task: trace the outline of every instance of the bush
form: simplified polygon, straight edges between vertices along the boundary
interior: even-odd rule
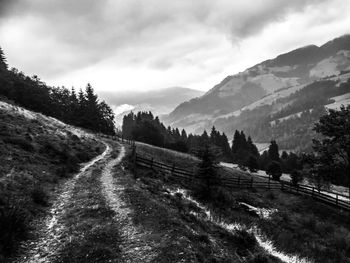
[[[76,155],[76,156],[80,163],[81,162],[86,162],[90,160],[91,159],[90,155],[86,152],[78,152]]]
[[[26,151],[31,152],[35,151],[34,150],[34,148],[32,144],[23,138],[19,137],[13,137],[15,138],[8,137],[7,138],[3,138],[3,141],[6,143],[12,144],[17,146],[21,148]]]
[[[266,173],[271,176],[272,176],[272,179],[275,180],[279,181],[281,176],[282,176],[282,171],[280,163],[275,161],[272,161],[268,166],[266,170]]]
[[[271,263],[276,261],[273,258],[272,260],[270,255],[262,254],[258,254],[254,256],[252,257],[254,258],[249,259],[248,262],[251,263]]]
[[[245,251],[253,251],[257,244],[257,241],[254,235],[250,233],[245,230],[236,230],[235,233],[235,239],[237,247],[239,254],[240,254]]]
[[[47,206],[48,202],[48,196],[44,189],[41,187],[36,187],[32,190],[31,195],[31,196],[33,200],[35,203],[43,206]]]
[[[300,183],[303,179],[302,173],[296,170],[293,170],[291,174],[291,180],[293,185],[298,185],[298,183]]]
[[[71,156],[69,157],[68,157],[65,163],[66,169],[68,172],[69,173],[76,173],[78,172],[80,167],[79,163],[80,163],[78,158],[75,156]]]
[[[16,205],[7,204],[0,206],[0,259],[1,255],[8,256],[13,252],[18,241],[26,237],[28,233],[28,217],[26,213]]]
[[[246,166],[247,166],[250,172],[257,172],[257,171],[259,167],[258,161],[256,157],[254,156],[249,156]]]

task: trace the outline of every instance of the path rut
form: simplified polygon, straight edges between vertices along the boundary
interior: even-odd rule
[[[132,212],[128,207],[122,197],[124,189],[122,167],[115,167],[119,165],[122,159],[125,155],[125,150],[124,146],[120,145],[120,152],[117,158],[109,161],[102,171],[101,181],[103,190],[103,194],[112,210],[116,213],[115,220],[117,220],[121,227],[120,231],[123,239],[122,246],[123,262],[150,262],[156,257],[151,245],[147,240],[147,233],[132,223],[130,213]]]
[[[13,261],[17,263],[31,263],[50,262],[56,255],[56,253],[62,245],[62,238],[66,235],[65,230],[64,223],[62,220],[66,208],[70,201],[76,182],[79,177],[91,172],[90,169],[93,165],[105,158],[110,151],[110,147],[106,144],[106,148],[104,152],[90,161],[84,164],[83,165],[78,173],[71,179],[64,183],[58,196],[52,206],[47,217],[45,218],[43,226],[39,233],[39,238],[34,241],[28,241],[22,244],[22,247],[24,251],[21,256]]]

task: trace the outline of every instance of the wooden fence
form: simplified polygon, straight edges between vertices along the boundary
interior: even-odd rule
[[[299,194],[309,196],[318,201],[340,209],[342,209],[350,212],[350,202],[341,199],[345,195],[340,195],[332,192],[334,196],[320,192],[314,187],[303,185],[294,185],[291,183],[283,181],[274,181],[270,180],[264,181],[254,179],[253,177],[250,179],[232,174],[232,177],[228,178],[219,178],[210,182],[213,185],[217,185],[223,187],[232,189],[237,188],[253,188],[260,189],[281,190],[295,194]],[[135,153],[134,159],[136,164],[148,168],[161,170],[180,180],[197,181],[203,180],[203,178],[196,177],[193,171],[184,170],[173,165],[170,165],[155,161],[153,158],[145,158]]]
[[[280,190],[288,192],[312,197],[313,199],[337,208],[345,210],[350,212],[350,200],[348,196],[332,192],[323,193],[316,188],[308,185],[304,185],[300,184],[296,185],[286,181],[273,181],[268,178],[259,176],[259,178],[264,178],[266,181],[257,180],[252,177],[251,179],[245,178],[232,173],[230,174],[232,177],[219,178],[210,183],[223,187],[232,189],[237,188],[250,188],[263,189]],[[174,165],[170,165],[155,161],[153,158],[146,158],[136,154],[134,150],[134,159],[135,165],[143,166],[143,167],[165,171],[175,178],[182,180],[188,180],[192,182],[196,181],[200,182],[204,178],[199,178],[191,171],[179,168]],[[111,139],[134,146],[135,146],[135,141],[116,136],[100,135],[103,137]]]

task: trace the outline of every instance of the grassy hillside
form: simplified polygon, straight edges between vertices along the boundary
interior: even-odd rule
[[[181,182],[166,173],[148,169],[137,167],[137,184],[145,197],[141,199],[129,198],[137,214],[138,223],[152,231],[159,232],[159,219],[164,230],[170,224],[173,231],[168,234],[175,240],[181,239],[169,249],[170,244],[164,244],[163,257],[175,258],[175,251],[187,262],[350,262],[350,224],[346,213],[315,202],[310,198],[285,193],[280,191],[227,189],[216,187],[212,189],[211,199],[201,199],[196,193],[196,187],[191,183],[185,181]],[[170,151],[143,144],[137,146],[137,153],[149,157],[153,154],[154,160],[165,162],[169,164],[174,163],[182,168],[196,167],[198,160]],[[132,163],[127,164],[131,169]],[[248,209],[251,205],[255,209]],[[135,189],[131,191],[136,195]]]
[[[11,254],[16,248],[19,241],[26,238],[31,224],[37,219],[44,215],[58,186],[73,174],[79,171],[80,163],[86,162],[103,151],[104,145],[98,142],[89,134],[51,118],[31,112],[0,100],[0,158],[1,162],[0,171],[0,261]]]

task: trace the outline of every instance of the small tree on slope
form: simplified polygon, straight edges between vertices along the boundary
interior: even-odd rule
[[[215,185],[217,177],[217,168],[215,164],[215,158],[213,154],[212,154],[208,145],[206,145],[203,151],[200,155],[201,155],[201,163],[199,164],[199,168],[197,173],[197,177],[201,179],[202,183],[198,190],[197,189],[197,194],[203,199],[209,199],[211,198],[211,194],[212,186]]]
[[[343,171],[344,177],[343,183],[349,185],[349,196],[350,194],[350,122],[350,104],[346,107],[342,105],[339,111],[330,109],[328,114],[321,117],[318,123],[315,124],[314,130],[325,137],[321,140],[314,140],[314,149],[316,152],[316,167],[317,175],[321,177],[329,177],[335,170],[340,169]]]

